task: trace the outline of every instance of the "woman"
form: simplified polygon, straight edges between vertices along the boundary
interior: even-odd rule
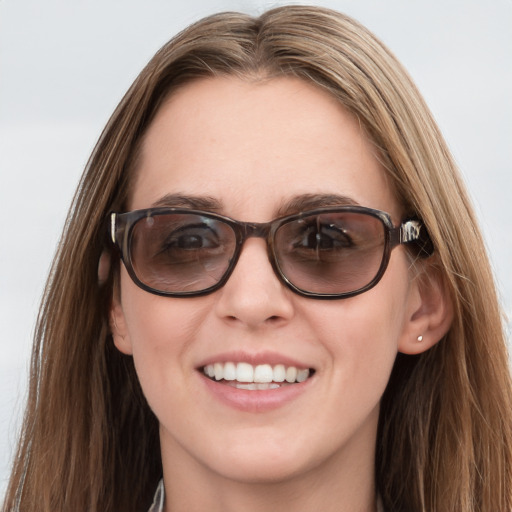
[[[228,13],[205,19],[184,31],[157,53],[132,86],[110,120],[90,160],[76,196],[44,298],[34,349],[30,395],[22,436],[4,510],[148,510],[158,487],[153,510],[268,510],[502,511],[512,509],[510,381],[502,325],[492,275],[465,191],[442,137],[409,77],[392,56],[366,29],[337,12],[309,7],[283,7],[256,18]]]

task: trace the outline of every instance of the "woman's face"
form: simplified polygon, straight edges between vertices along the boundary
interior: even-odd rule
[[[401,246],[393,251],[387,271],[378,285],[363,294],[344,300],[317,300],[301,297],[284,287],[272,271],[264,239],[250,237],[245,244],[239,261],[226,286],[207,296],[182,299],[157,296],[136,287],[122,266],[119,295],[111,309],[117,348],[133,356],[140,382],[150,405],[159,420],[164,471],[171,463],[185,472],[189,470],[247,482],[275,481],[350,464],[352,471],[369,471],[372,467],[379,406],[401,340],[407,335],[407,327],[417,293],[409,280],[408,260]],[[361,205],[389,212],[397,225],[400,211],[373,148],[358,122],[326,93],[299,79],[284,78],[255,82],[226,78],[198,80],[178,91],[163,105],[145,136],[129,208],[140,209],[158,205],[182,206],[201,205],[241,221],[267,222],[288,211],[292,204],[309,210],[322,203],[322,196],[339,195]],[[207,378],[202,369],[207,365],[230,362],[311,369],[311,375],[305,382],[261,390],[242,389]]]

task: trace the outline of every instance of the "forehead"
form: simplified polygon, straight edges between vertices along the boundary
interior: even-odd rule
[[[130,209],[148,208],[166,195],[177,194],[210,197],[222,205],[223,213],[253,221],[268,220],[283,202],[305,194],[338,194],[352,198],[354,202],[394,213],[396,206],[386,177],[375,155],[375,150],[355,116],[347,112],[336,99],[316,86],[295,78],[284,78],[256,81],[245,81],[235,78],[211,78],[192,82],[171,95],[157,113],[144,138],[133,187]]]

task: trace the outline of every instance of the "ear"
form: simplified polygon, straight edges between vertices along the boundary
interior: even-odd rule
[[[114,291],[110,309],[110,327],[114,343],[118,350],[123,353],[128,355],[132,355],[132,346],[128,331],[124,313],[119,296],[119,292]]]
[[[403,330],[399,341],[398,350],[406,354],[419,354],[429,349],[441,340],[449,330],[453,319],[453,305],[445,282],[442,276],[432,265],[422,271],[411,283],[411,287],[407,313]]]

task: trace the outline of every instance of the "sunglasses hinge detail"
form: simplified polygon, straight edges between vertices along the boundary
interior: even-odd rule
[[[110,218],[110,236],[113,243],[116,244],[116,213],[111,213]]]
[[[405,244],[419,240],[420,236],[420,233],[422,225],[419,221],[415,220],[408,220],[401,224],[400,229],[400,243]]]

